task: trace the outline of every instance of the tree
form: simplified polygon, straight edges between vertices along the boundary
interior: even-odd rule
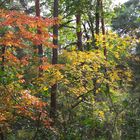
[[[82,43],[82,37],[81,24],[81,12],[79,11],[77,11],[76,18],[76,24],[77,32],[76,30],[77,34],[77,44],[78,50],[82,51],[83,50]]]
[[[54,119],[55,122],[56,114],[56,106],[57,108],[56,104],[57,88],[57,83],[55,84],[51,87],[51,101],[50,108],[51,106],[50,113],[50,117]],[[58,25],[54,25],[53,28],[53,36],[54,34],[53,44],[57,46],[58,48]],[[57,48],[53,48],[52,59],[52,63],[53,65],[57,64],[58,60],[58,50]],[[57,19],[58,17],[58,0],[54,0],[54,5],[53,9],[54,7],[53,12],[53,17]]]
[[[98,0],[97,0],[96,5],[96,16],[95,14],[96,18],[96,33],[98,36],[99,32],[100,26],[99,28],[100,22],[100,12],[101,8],[100,10],[101,6],[101,3],[100,2],[102,1]]]
[[[115,9],[116,11],[116,18],[113,18],[112,21],[112,26],[115,31],[116,29],[118,33],[121,34],[127,34],[134,35],[134,34],[138,35],[139,33],[138,28],[139,30],[139,10],[140,6],[139,4],[139,0],[129,0],[129,1],[125,3],[120,7]]]
[[[140,46],[138,41],[140,36],[139,27],[140,27],[139,20],[139,11],[140,5],[139,0],[129,0],[129,1],[125,3],[121,6],[120,7],[115,9],[116,15],[116,17],[112,19],[112,26],[114,30],[118,32],[120,36],[130,35],[131,36],[137,40],[137,43],[133,44],[133,51],[130,52],[133,53],[132,59],[128,61],[128,63],[133,71],[134,75],[132,82],[132,86],[129,90],[128,97],[125,102],[127,108],[129,108],[130,109],[126,110],[126,113],[124,121],[124,125],[122,126],[122,130],[123,134],[122,135],[122,139],[126,138],[127,139],[140,139],[139,132],[140,129],[138,125],[139,123],[138,115],[139,113],[139,98],[140,100],[139,92],[140,88],[139,84],[138,84],[140,80],[139,75],[140,75],[139,66],[140,68],[139,61],[140,56],[139,54]]]
[[[39,83],[43,76],[45,78],[43,74],[40,78],[36,72],[39,66],[43,69],[45,74],[46,69],[48,69],[50,65],[43,60],[43,63],[40,65],[36,65],[35,62],[38,57],[34,56],[34,51],[33,46],[43,45],[44,46],[54,47],[54,45],[49,42],[49,39],[52,38],[48,31],[46,29],[50,26],[52,26],[58,22],[52,19],[45,19],[38,17],[29,16],[21,12],[12,11],[8,11],[1,9],[0,12],[0,19],[2,19],[0,23],[1,27],[0,30],[2,34],[0,38],[0,45],[2,49],[1,56],[1,60],[2,68],[0,72],[1,79],[0,80],[0,90],[2,91],[0,101],[1,101],[0,106],[4,106],[0,111],[0,121],[2,125],[2,128],[6,128],[2,131],[6,131],[7,127],[4,127],[10,124],[14,125],[14,121],[19,119],[26,120],[25,117],[30,122],[39,122],[39,124],[44,124],[44,126],[49,127],[49,122],[48,115],[45,108],[46,107],[46,103],[42,101],[42,99],[33,94],[36,94],[44,92],[44,87],[46,87],[46,82],[44,85],[40,85]],[[22,58],[18,58],[17,52],[17,48],[22,48],[25,54]],[[26,78],[26,75],[28,75],[28,67],[33,72],[29,74],[35,77]],[[40,27],[41,33],[42,34],[38,34],[38,27]],[[5,50],[3,52],[3,46],[5,46]],[[35,90],[31,87],[37,88]],[[3,138],[2,133],[1,134],[1,138]],[[32,66],[33,62],[35,66]]]

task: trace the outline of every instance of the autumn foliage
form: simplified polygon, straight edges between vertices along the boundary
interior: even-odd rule
[[[136,51],[136,47],[139,43],[136,37],[126,33],[122,35],[111,30],[111,20],[114,15],[112,8],[108,8],[111,1],[93,0],[83,0],[79,1],[67,0],[57,1],[59,0],[49,1],[38,0],[32,1],[23,0],[17,1],[7,1],[1,0],[0,5],[4,9],[0,9],[0,140],[10,139],[29,140],[47,140],[57,139],[64,140],[68,139],[73,140],[95,139],[99,140],[112,139],[124,139],[126,132],[126,124],[130,121],[129,125],[134,124],[130,117],[139,112],[136,107],[132,105],[140,102],[139,96],[132,94],[134,89],[138,90],[136,84],[138,77],[133,73],[134,69],[132,63],[139,64],[139,55],[134,58]],[[18,7],[14,7],[15,2],[19,2]],[[133,100],[130,96],[136,96]],[[129,110],[130,106],[133,111]],[[47,9],[43,8],[47,5]],[[46,18],[52,16],[53,18]]]
[[[1,57],[0,59],[1,63],[1,67],[3,67],[0,72],[1,79],[0,80],[0,90],[2,91],[0,94],[1,98],[0,100],[2,108],[0,110],[0,121],[5,127],[5,124],[10,124],[7,122],[11,122],[15,120],[17,115],[29,118],[35,121],[39,121],[43,123],[47,128],[49,125],[48,115],[45,109],[47,104],[37,97],[32,92],[28,86],[33,79],[26,80],[25,72],[28,68],[30,69],[34,69],[35,76],[34,78],[36,81],[38,76],[38,72],[39,67],[46,71],[51,65],[47,61],[47,57],[42,57],[42,64],[39,63],[38,52],[37,48],[33,46],[41,45],[45,48],[50,46],[50,48],[55,47],[51,42],[53,36],[49,33],[48,29],[55,24],[59,24],[58,23],[57,19],[53,19],[37,17],[27,15],[21,12],[13,11],[7,11],[0,8],[0,33],[1,31],[0,38],[0,47],[5,50],[1,52]],[[32,63],[36,63],[38,65],[31,67]],[[37,33],[39,29],[40,33]],[[30,74],[29,70],[27,73]],[[33,84],[37,84],[37,81],[36,82]]]

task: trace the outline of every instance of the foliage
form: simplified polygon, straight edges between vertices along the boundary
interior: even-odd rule
[[[41,17],[34,17],[35,6],[32,0],[28,1],[24,0],[16,1],[5,1],[0,0],[0,6],[4,8],[0,10],[0,139],[5,140],[20,139],[39,140],[46,139],[50,140],[54,139],[67,140],[119,140],[139,139],[140,135],[139,130],[139,88],[138,79],[139,70],[133,70],[139,66],[139,55],[134,52],[136,46],[138,46],[138,39],[139,19],[137,19],[139,13],[137,0],[127,2],[119,8],[116,8],[116,17],[112,20],[114,13],[110,7],[111,1],[107,0],[103,2],[103,7],[104,15],[99,12],[99,35],[95,34],[96,28],[96,6],[97,1],[87,0],[76,1],[70,0],[59,0],[59,18],[45,18],[53,15],[52,4],[54,1],[50,0],[48,1],[40,0]],[[105,26],[109,26],[111,20],[114,28],[118,31],[115,33],[108,28],[104,34],[101,30],[103,27],[101,21],[104,17]],[[47,112],[51,112],[52,96],[56,99],[55,119]],[[77,45],[77,31],[81,30],[81,38],[83,50],[79,51]],[[76,17],[77,13],[81,15],[80,24],[81,28],[77,26]],[[58,41],[57,36],[53,36],[51,32],[55,33],[57,26],[59,30]],[[132,23],[127,29],[127,19],[131,18]],[[56,62],[53,66],[52,57]],[[55,95],[53,90],[52,86],[55,86]],[[59,46],[54,45],[58,42]],[[16,3],[17,7],[13,7]],[[102,7],[98,7],[100,11]],[[42,48],[42,53],[39,52]]]
[[[139,25],[140,27],[139,21],[140,5],[139,0],[130,0],[118,8],[116,8],[116,18],[114,18],[112,19],[112,23],[113,29],[118,31],[118,33],[123,34],[127,34],[129,33],[130,35],[134,35],[135,33],[136,37],[139,33]]]
[[[125,110],[126,114],[124,117],[124,119],[122,127],[123,132],[122,137],[122,139],[139,139],[139,129],[140,131],[138,124],[139,126],[139,117],[138,119],[139,113],[139,91],[140,87],[138,83],[139,83],[140,79],[139,77],[140,73],[139,68],[139,62],[140,58],[139,51],[140,44],[139,43],[139,34],[140,36],[139,27],[140,27],[139,20],[139,10],[140,4],[138,0],[129,0],[129,1],[123,4],[123,5],[116,9],[116,18],[113,19],[112,22],[113,29],[117,31],[120,35],[128,34],[132,36],[136,39],[136,42],[134,46],[133,44],[133,50],[132,52],[133,54],[131,58],[128,63],[132,70],[134,74],[134,76],[131,83],[132,83],[132,87],[129,90],[128,97],[125,101],[125,104],[127,109],[126,112]]]
[[[108,35],[104,36],[101,33],[97,38],[97,43],[100,48],[99,50],[85,51],[84,52],[78,51],[65,51],[61,54],[60,58],[60,62],[64,64],[64,68],[62,68],[61,72],[63,76],[62,80],[59,84],[59,100],[58,121],[59,125],[61,121],[59,133],[62,134],[62,139],[74,138],[81,139],[91,139],[92,137],[101,139],[102,138],[120,138],[119,128],[120,130],[123,119],[120,118],[124,115],[124,110],[123,101],[127,98],[127,94],[125,92],[130,85],[132,76],[132,72],[129,68],[126,60],[130,59],[129,51],[131,50],[131,38],[127,37],[122,38],[117,35],[113,33],[108,33]],[[107,61],[105,58],[103,50],[104,45],[108,50]],[[110,90],[108,92],[106,89],[106,85],[109,85]],[[104,70],[107,69],[107,72]],[[104,38],[106,39],[104,42]],[[76,128],[76,130],[73,129]]]
[[[46,89],[47,83],[39,83],[44,74],[51,66],[48,62],[46,56],[41,58],[42,63],[40,65],[40,60],[38,56],[37,49],[33,46],[37,46],[41,44],[44,48],[47,47],[57,47],[50,43],[52,37],[50,33],[48,32],[48,28],[52,26],[58,22],[54,19],[45,19],[29,16],[23,13],[14,11],[8,11],[1,9],[0,12],[0,18],[1,22],[0,23],[1,27],[0,32],[1,30],[0,45],[2,50],[4,47],[4,52],[1,53],[1,66],[3,67],[0,72],[1,79],[0,80],[0,84],[1,96],[0,101],[1,99],[0,107],[1,105],[0,114],[0,120],[2,128],[11,128],[14,122],[18,120],[18,116],[22,118],[26,118],[30,121],[41,123],[46,127],[50,127],[49,122],[48,114],[45,108],[46,108],[47,103],[37,96],[38,93],[43,93]],[[39,76],[39,71],[42,70],[42,76]],[[40,34],[38,33],[38,29],[42,33]],[[50,81],[52,84],[51,78]]]

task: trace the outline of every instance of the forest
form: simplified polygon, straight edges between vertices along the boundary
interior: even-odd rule
[[[0,140],[140,140],[140,0],[122,0],[122,2],[117,0],[0,0]]]

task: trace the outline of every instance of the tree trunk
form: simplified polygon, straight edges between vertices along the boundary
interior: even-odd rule
[[[103,4],[102,0],[100,1],[101,7],[101,24],[102,34],[105,36],[106,32],[105,34],[105,28],[104,15]],[[104,46],[104,55],[107,61],[107,50],[105,44],[104,44],[103,48]],[[104,38],[103,42],[104,40],[105,42],[105,37]]]
[[[40,17],[40,0],[36,0],[35,2],[35,6],[36,16],[39,17]]]
[[[50,111],[50,116],[53,120],[55,124],[56,112],[56,105],[57,107],[56,102],[57,88],[57,83],[55,84],[51,87],[51,96]],[[53,34],[55,37],[53,40],[53,44],[58,46],[58,25],[54,25],[53,28]],[[58,50],[57,48],[53,48],[52,51],[52,63],[53,65],[57,64],[58,58]],[[58,0],[54,0],[54,4],[53,15],[54,18],[58,18]]]
[[[37,46],[38,50],[39,61],[39,65],[43,64],[42,63],[43,51],[43,49],[42,44],[41,44]],[[40,17],[40,0],[36,0],[35,3],[35,5],[36,17]],[[39,77],[40,75],[42,71],[42,70],[39,66]],[[40,34],[41,34],[41,32],[38,26],[38,30],[37,33]]]
[[[94,25],[94,20],[91,15],[92,14],[88,14],[88,19],[89,17],[88,24],[90,28],[90,30],[92,37],[92,45],[95,46],[95,41],[94,28],[93,23]]]
[[[97,0],[96,7],[95,21],[96,23],[95,22],[96,26],[96,30],[95,28],[96,31],[97,36],[99,34],[99,30],[100,20],[100,0]]]
[[[76,26],[77,38],[77,44],[78,50],[83,51],[82,42],[82,37],[81,24],[81,16],[80,12],[77,12],[76,19],[76,24],[77,28]]]

